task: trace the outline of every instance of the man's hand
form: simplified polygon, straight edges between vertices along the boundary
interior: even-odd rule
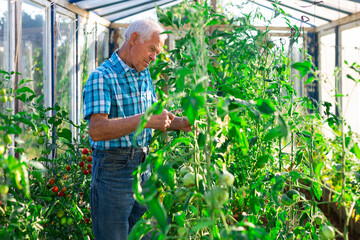
[[[147,123],[145,127],[147,128],[151,128],[156,129],[162,131],[166,131],[170,126],[175,117],[173,113],[166,111],[168,110],[163,110],[161,114],[157,115],[152,115],[150,119]]]
[[[190,132],[192,129],[192,125],[191,127],[190,123],[187,118],[183,117],[182,118],[182,130],[186,132]]]
[[[192,130],[192,125],[191,127],[190,123],[186,117],[175,117],[171,123],[170,128],[170,129],[175,130],[179,130],[183,131],[188,132]]]

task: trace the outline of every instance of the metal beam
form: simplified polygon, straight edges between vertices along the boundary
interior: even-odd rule
[[[97,12],[100,16],[105,17],[107,17],[114,14],[123,12],[130,11],[133,9],[144,7],[151,6],[151,8],[154,8],[155,4],[158,3],[161,5],[163,4],[164,0],[147,0],[143,1],[143,0],[141,1],[132,1],[131,3],[135,2],[135,4],[128,4],[125,6],[122,5],[122,4],[116,8],[114,7],[110,8],[111,11],[104,14],[100,13],[102,12]],[[166,4],[172,2],[172,0],[165,0],[166,2]],[[98,9],[101,10],[105,11],[104,8]]]
[[[274,9],[270,7],[264,5],[258,2],[256,1],[258,0],[248,0],[251,2],[261,7],[268,9],[272,11],[274,11]],[[290,16],[288,17],[298,21],[302,22],[302,20],[293,16]],[[307,22],[303,22],[306,24],[312,27],[316,27],[316,26]]]
[[[118,16],[114,14],[112,15],[116,18],[111,18],[111,15],[108,15],[106,18],[110,20],[112,22],[118,21],[118,20],[126,18],[134,15],[139,14],[146,11],[153,9],[155,4],[148,4],[144,6],[140,6],[137,8],[133,8],[133,11],[127,11],[127,14],[125,14]],[[156,5],[162,7],[163,7],[170,4],[173,5],[177,4],[181,2],[181,0],[175,0],[177,1],[170,0],[172,1],[168,1],[161,4]]]
[[[298,8],[292,7],[283,3],[279,2],[277,4],[284,7],[294,10],[298,12],[303,13],[310,16],[315,17],[322,20],[329,22],[330,22],[333,20],[320,16],[310,13],[307,11],[301,10]],[[275,4],[277,2],[273,0],[265,0]]]
[[[344,17],[330,23],[322,25],[318,27],[316,27],[316,31],[318,32],[333,28],[337,26],[343,25],[351,22],[358,21],[360,20],[360,12],[358,12],[351,15]]]
[[[360,0],[347,0],[353,2],[360,3]]]
[[[129,2],[129,0],[122,0],[120,1],[116,1],[111,3],[105,4],[100,5],[88,8],[84,8],[88,11],[92,11],[103,8],[115,5],[116,4],[127,2]]]
[[[80,2],[85,0],[69,0],[70,3],[75,3]]]
[[[332,10],[337,11],[341,13],[349,15],[353,13],[345,10],[342,10],[342,9],[330,6],[326,3],[322,3],[324,4],[317,5],[317,6]],[[314,5],[314,1],[310,0],[301,0],[301,1]]]

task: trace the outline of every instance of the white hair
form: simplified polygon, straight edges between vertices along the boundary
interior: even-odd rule
[[[153,33],[159,33],[164,32],[164,28],[158,23],[152,20],[148,19],[144,19],[142,20],[138,20],[134,21],[126,30],[125,29],[124,36],[126,43],[130,38],[133,33],[136,32],[140,35],[140,39],[142,42],[150,39]],[[163,42],[167,38],[167,34],[162,34],[161,33],[160,38]]]

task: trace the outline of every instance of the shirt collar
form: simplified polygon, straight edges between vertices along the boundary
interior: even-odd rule
[[[117,53],[119,49],[118,49],[112,54],[111,59],[112,61],[114,66],[118,66],[116,67],[121,71],[125,72],[125,73],[130,70],[131,72],[133,69],[135,73],[136,71],[136,70],[130,67],[122,61],[122,60]],[[140,72],[139,71],[139,75],[144,75],[147,70],[147,68]]]

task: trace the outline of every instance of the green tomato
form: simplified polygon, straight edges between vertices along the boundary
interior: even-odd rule
[[[67,225],[69,225],[69,226],[73,223],[73,219],[71,218],[67,218],[67,222],[66,220]]]
[[[4,88],[3,87],[0,91],[0,95],[5,95],[6,93],[6,89]]]
[[[321,225],[321,224],[323,220],[323,216],[319,215],[315,215],[314,217],[314,221],[316,225]]]
[[[12,143],[12,140],[10,135],[8,134],[7,133],[4,137],[4,139],[5,143],[10,144]]]
[[[2,96],[1,101],[2,102],[4,103],[7,102],[8,99],[7,96]]]
[[[190,166],[184,166],[180,168],[180,172],[181,176],[183,176],[188,173],[191,172],[193,172],[194,171],[192,167]]]
[[[63,210],[58,210],[57,215],[58,218],[62,218],[64,215],[65,214]]]
[[[68,222],[67,221],[66,217],[62,217],[60,220],[60,224],[63,225],[64,225]]]
[[[42,137],[38,137],[37,142],[40,146],[41,145],[44,144],[44,138]]]
[[[293,200],[289,198],[287,194],[282,194],[281,197],[281,203],[285,205],[285,206],[289,206],[293,204],[294,202]]]
[[[205,194],[205,198],[208,203],[212,203],[222,205],[229,199],[229,195],[228,190],[219,186],[215,186],[211,191]]]
[[[9,186],[7,185],[0,185],[0,194],[7,194],[9,190]]]
[[[234,182],[235,179],[233,175],[230,173],[226,171],[221,175],[219,177],[219,181],[220,185],[228,186],[232,186]]]
[[[4,154],[5,150],[5,146],[1,145],[0,146],[0,153],[1,155]]]
[[[190,172],[186,174],[185,175],[183,179],[184,184],[187,188],[188,187],[191,185],[195,185],[195,174]]]
[[[323,225],[320,231],[320,233],[321,237],[325,240],[333,240],[335,237],[335,232],[333,228],[333,227],[327,225]]]
[[[195,185],[195,174],[191,172],[190,172],[186,174],[185,175],[183,179],[184,185],[187,187],[194,185]],[[197,174],[197,176],[198,180],[202,180],[204,178],[199,174]]]
[[[176,200],[178,200],[180,202],[186,201],[185,200],[187,197],[187,189],[183,187],[180,188],[175,191],[175,196]]]
[[[38,136],[39,132],[40,131],[37,130],[33,131],[33,136]]]

